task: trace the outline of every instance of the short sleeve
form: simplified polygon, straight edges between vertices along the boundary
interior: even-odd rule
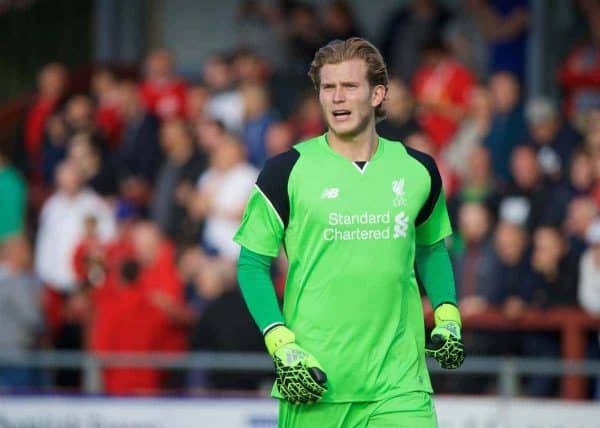
[[[256,185],[251,194],[242,219],[240,227],[234,237],[234,241],[240,245],[256,253],[272,257],[276,257],[279,253],[279,251],[284,232],[284,225],[277,212],[271,203]]]
[[[431,245],[452,234],[452,230],[447,208],[440,174],[434,159],[430,156],[422,152],[407,147],[407,153],[422,165],[426,170],[429,177],[429,189],[428,196],[420,210],[415,223],[416,231],[416,245],[426,246]]]
[[[275,257],[279,254],[280,245],[289,221],[289,204],[288,183],[293,168],[299,157],[299,152],[292,148],[291,150],[269,159],[258,177],[257,182],[251,194],[239,228],[234,238],[235,242],[258,254]]]
[[[416,244],[423,246],[431,245],[451,235],[452,231],[451,225],[447,209],[443,188],[439,193],[436,201],[429,215],[421,224],[416,227]]]

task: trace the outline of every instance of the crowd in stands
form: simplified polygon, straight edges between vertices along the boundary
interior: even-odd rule
[[[262,340],[247,311],[237,288],[235,267],[239,248],[231,241],[259,171],[266,159],[325,131],[318,100],[306,74],[315,51],[329,40],[363,34],[347,1],[335,0],[319,8],[287,1],[276,7],[253,1],[242,2],[236,23],[239,48],[209,57],[193,80],[179,77],[174,56],[167,48],[153,51],[144,59],[139,78],[125,77],[105,66],[94,70],[88,93],[70,92],[70,70],[55,62],[39,71],[36,91],[10,144],[3,147],[0,156],[0,347],[13,350],[42,349],[102,351],[163,351],[210,350],[263,351]],[[390,16],[373,42],[381,48],[391,75],[385,107],[388,118],[377,125],[379,134],[432,155],[440,170],[455,232],[448,244],[454,266],[460,310],[465,318],[495,306],[515,320],[529,309],[575,304],[595,315],[600,311],[600,2],[580,0],[577,7],[589,26],[587,36],[572,48],[555,74],[562,98],[525,97],[526,49],[532,16],[527,0],[474,0],[462,2],[458,10],[447,10],[432,0],[412,0]],[[151,394],[166,386],[177,389],[210,388],[256,389],[264,385],[270,374],[170,373],[148,368],[111,368],[103,371],[103,387],[108,394]],[[465,337],[470,354],[560,357],[560,339],[553,332],[504,336],[476,332]],[[81,387],[81,372],[61,369],[49,379],[32,370],[0,367],[0,388],[48,385],[69,390]],[[524,393],[539,396],[557,394],[554,380],[539,376],[524,384]],[[272,270],[279,297],[285,285],[286,260],[281,256]],[[597,337],[589,342],[590,352],[599,354]],[[492,392],[493,386],[480,386],[479,392]]]

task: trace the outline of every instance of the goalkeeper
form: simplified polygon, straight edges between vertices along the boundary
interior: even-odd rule
[[[446,368],[459,368],[464,358],[460,321],[449,257],[443,241],[451,232],[440,175],[432,157],[376,135],[375,123],[384,116],[382,104],[387,91],[388,77],[382,57],[374,46],[362,38],[354,38],[334,41],[318,50],[308,72],[316,88],[327,125],[327,132],[269,160],[260,174],[234,240],[241,245],[238,278],[248,308],[263,334],[268,351],[275,363],[276,379],[272,394],[280,400],[279,427],[437,427],[425,356],[430,355]],[[290,263],[281,313],[268,271],[282,244]],[[415,277],[415,265],[434,308],[435,326],[426,346],[421,299]]]

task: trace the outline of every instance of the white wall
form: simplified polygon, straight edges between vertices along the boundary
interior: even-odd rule
[[[277,426],[277,404],[275,400],[265,399],[147,399],[141,398],[121,399],[66,397],[5,397],[0,400],[0,427],[55,428],[197,428],[204,427],[235,428],[268,428]],[[600,428],[600,406],[592,402],[587,403],[543,400],[506,400],[499,398],[439,397],[435,399],[440,428]]]

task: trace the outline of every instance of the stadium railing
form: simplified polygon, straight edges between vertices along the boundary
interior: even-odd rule
[[[561,397],[567,399],[583,399],[587,396],[586,377],[600,377],[600,361],[585,359],[588,332],[600,330],[600,317],[594,317],[575,307],[561,307],[548,310],[528,310],[518,319],[507,319],[499,309],[487,309],[485,313],[463,318],[464,331],[554,331],[560,334],[562,358],[483,357],[470,355],[459,371],[444,371],[432,362],[429,367],[433,374],[441,373],[456,375],[479,374],[497,376],[499,393],[506,396],[516,396],[519,392],[519,377],[526,375],[542,375],[561,376]],[[34,367],[42,369],[80,369],[83,375],[83,391],[87,393],[102,393],[101,370],[107,367],[148,367],[184,370],[255,371],[269,372],[272,368],[272,360],[264,353],[189,352],[185,353],[109,353],[95,354],[82,352],[52,351],[10,352],[0,351],[0,367]],[[431,313],[426,313],[426,324],[432,325]]]
[[[263,372],[272,371],[272,360],[264,353],[192,352],[182,354],[164,353],[109,353],[95,354],[65,351],[43,351],[20,353],[2,351],[0,355],[0,366],[38,368],[46,370],[63,369],[79,369],[82,374],[82,392],[89,394],[97,394],[102,393],[101,369],[109,367],[152,368],[187,370],[205,370]],[[600,376],[600,361],[583,360],[579,361],[570,361],[545,358],[488,357],[469,357],[459,371],[446,371],[430,361],[429,368],[432,374],[450,374],[458,376],[472,374],[497,375],[498,391],[502,396],[514,397],[519,394],[519,377],[526,375],[574,376],[578,377],[591,376]],[[563,398],[585,398],[583,397],[567,397]]]

